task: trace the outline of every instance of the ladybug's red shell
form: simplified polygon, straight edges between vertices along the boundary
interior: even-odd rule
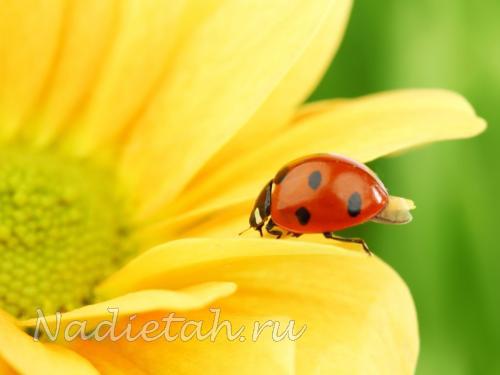
[[[368,221],[385,208],[389,199],[387,191],[382,183],[371,170],[362,164],[341,156],[329,154],[322,154],[307,157],[293,162],[280,170],[273,180],[274,186],[271,201],[271,217],[275,224],[282,228],[295,233],[322,233],[336,231]]]

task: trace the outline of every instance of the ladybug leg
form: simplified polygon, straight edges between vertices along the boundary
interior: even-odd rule
[[[281,230],[274,229],[274,228],[278,228],[271,218],[266,225],[265,230],[270,234],[276,236],[276,239],[278,239],[282,237],[283,233]]]
[[[364,240],[360,238],[347,238],[334,235],[332,232],[325,232],[323,234],[325,238],[331,239],[343,242],[360,244],[363,248],[366,253],[371,256],[372,254],[368,246]]]
[[[301,236],[302,234],[303,233],[288,232],[287,231],[287,235],[291,235],[292,237],[297,238]]]

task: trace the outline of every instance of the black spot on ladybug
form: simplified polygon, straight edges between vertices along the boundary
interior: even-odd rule
[[[315,171],[310,174],[308,179],[308,183],[311,188],[311,189],[315,190],[320,186],[322,178],[320,171]]]
[[[297,218],[297,219],[301,225],[307,225],[307,224],[309,221],[311,216],[308,210],[304,207],[300,207],[300,208],[296,210],[295,214]]]
[[[359,215],[361,211],[362,202],[361,199],[361,195],[357,192],[354,193],[350,195],[348,202],[348,213],[351,217],[355,217]]]
[[[286,166],[281,169],[280,169],[274,178],[274,183],[276,184],[280,184],[284,179],[288,173],[289,172],[289,168]]]

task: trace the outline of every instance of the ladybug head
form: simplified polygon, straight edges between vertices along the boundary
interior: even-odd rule
[[[262,228],[270,215],[271,209],[271,198],[273,182],[272,179],[263,189],[256,200],[250,215],[249,220],[250,227],[255,229],[259,231],[262,236]]]

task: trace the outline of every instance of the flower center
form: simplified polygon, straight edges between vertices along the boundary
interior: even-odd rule
[[[40,308],[46,314],[73,309],[93,301],[93,290],[96,284],[123,264],[135,251],[134,241],[130,237],[130,228],[127,224],[123,196],[118,192],[114,177],[106,170],[89,163],[71,159],[48,152],[35,152],[24,149],[9,149],[0,151],[0,308],[19,318],[28,318],[36,315],[36,309]]]

